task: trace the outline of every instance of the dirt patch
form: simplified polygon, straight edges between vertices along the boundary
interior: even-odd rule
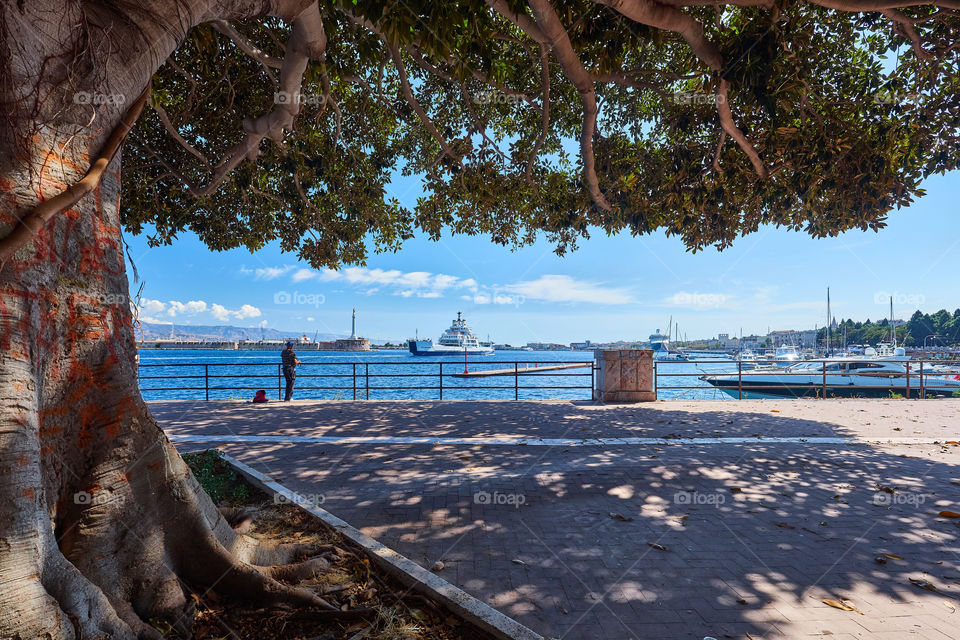
[[[317,608],[265,608],[200,590],[194,592],[197,609],[193,630],[194,638],[201,640],[273,639],[278,640],[492,640],[492,636],[463,621],[432,600],[411,591],[372,564],[364,551],[305,511],[292,504],[276,504],[272,498],[248,483],[214,451],[183,455],[197,478],[232,523],[250,536],[275,542],[310,544],[330,565],[295,586],[313,591],[341,611],[335,612]]]

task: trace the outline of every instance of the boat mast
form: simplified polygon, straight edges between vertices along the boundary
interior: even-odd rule
[[[832,322],[830,304],[830,289],[831,288],[827,287],[827,344],[826,355],[830,355],[831,351],[832,325]]]
[[[891,346],[895,348],[897,343],[896,339],[894,323],[893,312],[893,298],[894,297],[890,296],[890,326]]]

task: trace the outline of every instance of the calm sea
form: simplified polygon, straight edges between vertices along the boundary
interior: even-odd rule
[[[297,355],[303,364],[298,367],[295,399],[371,399],[438,400],[442,396],[444,400],[518,399],[554,399],[585,400],[590,398],[592,352],[500,351],[490,356],[470,356],[465,363],[468,371],[509,369],[541,366],[559,362],[584,362],[584,367],[523,375],[509,375],[469,378],[454,377],[453,373],[463,373],[465,364],[463,357],[413,356],[404,350],[376,350],[367,352],[298,351]],[[140,352],[140,383],[144,399],[151,400],[251,399],[257,389],[264,389],[269,399],[276,400],[284,383],[279,369],[280,351],[144,350]],[[661,389],[657,396],[661,398],[721,398],[725,396],[697,378],[704,373],[729,370],[730,363],[693,362],[660,364],[661,371],[682,376],[660,378],[661,386],[694,386],[694,389]]]

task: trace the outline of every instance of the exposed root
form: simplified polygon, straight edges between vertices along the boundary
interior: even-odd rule
[[[281,565],[265,566],[259,566],[255,568],[272,579],[293,583],[297,583],[307,579],[314,578],[316,574],[324,572],[330,569],[330,562],[323,557],[317,557],[298,563]]]

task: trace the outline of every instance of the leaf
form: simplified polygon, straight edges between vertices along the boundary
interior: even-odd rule
[[[909,578],[910,582],[919,588],[930,591],[934,592],[938,591],[937,587],[928,581],[920,579],[913,578]]]
[[[524,561],[517,559],[513,559],[510,561],[514,564],[522,566],[526,566],[526,564]]]
[[[842,601],[826,599],[823,599],[822,602],[830,606],[841,610],[848,611],[852,611],[860,614],[861,615],[866,615],[861,611],[853,606],[847,601]]]
[[[647,543],[651,548],[662,551],[666,551],[668,550],[665,546],[655,543],[651,543]]]
[[[944,444],[956,446],[960,446],[960,441],[954,441],[950,440],[952,441],[946,441],[946,443]]]
[[[952,511],[941,511],[937,514],[942,517],[951,518],[960,518],[960,513]]]
[[[613,519],[625,522],[630,522],[634,520],[632,517],[626,517],[620,514],[611,512],[607,515]]]
[[[778,527],[786,529],[796,529],[796,527],[787,523],[774,521],[773,524]]]
[[[950,609],[951,613],[954,613],[956,610],[954,606],[950,603],[946,601],[942,601],[945,607],[949,609]]]
[[[904,559],[900,556],[893,554],[886,553],[882,553],[881,555],[887,558],[898,560],[902,560]]]

